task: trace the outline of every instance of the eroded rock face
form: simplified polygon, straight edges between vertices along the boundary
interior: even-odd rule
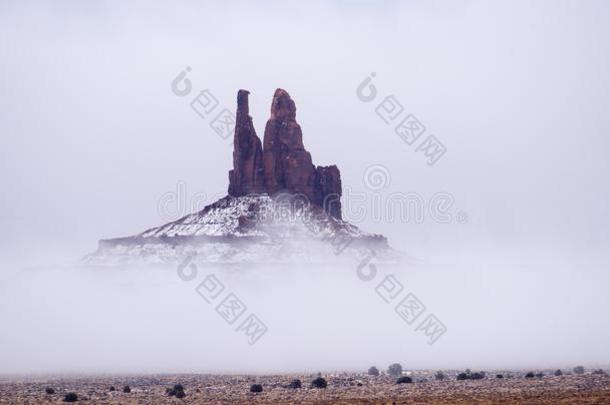
[[[248,91],[239,90],[234,145],[234,167],[229,174],[230,179],[229,194],[235,196],[264,192],[273,195],[279,192],[287,192],[304,195],[314,204],[324,208],[332,217],[341,218],[341,182],[339,169],[335,166],[314,167],[310,153],[304,148],[301,129],[296,120],[296,105],[284,89],[276,89],[271,108],[271,115],[266,125],[262,150],[260,140],[256,135],[251,118],[248,114]]]
[[[309,199],[318,206],[324,207],[329,214],[336,218],[341,219],[341,203],[340,199],[341,193],[341,183],[340,172],[337,166],[334,165],[330,166],[318,166],[315,170],[314,195]]]
[[[286,191],[303,194],[309,197],[313,195],[315,171],[310,154],[304,148],[301,129],[295,119],[296,113],[296,107],[287,92],[281,89],[277,89],[274,95],[271,110],[271,115],[266,125],[264,137],[264,148],[263,159],[266,190],[272,194],[282,191]]]
[[[237,108],[234,141],[233,164],[233,169],[229,173],[229,188],[228,193],[233,196],[241,196],[253,193],[260,193],[264,192],[263,154],[260,140],[256,134],[249,112],[248,99],[249,92],[245,90],[239,90],[237,98]]]

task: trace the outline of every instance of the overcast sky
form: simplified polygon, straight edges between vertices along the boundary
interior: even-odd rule
[[[453,195],[452,213],[466,213],[466,223],[438,224],[428,217],[423,224],[377,221],[369,217],[358,223],[363,229],[388,235],[390,244],[428,262],[459,263],[490,272],[516,263],[531,272],[551,272],[559,265],[566,274],[592,274],[581,291],[607,280],[610,234],[610,134],[610,3],[603,1],[369,1],[320,0],[293,2],[277,1],[188,1],[173,2],[73,1],[1,1],[0,11],[0,253],[7,264],[0,272],[55,261],[69,263],[96,249],[98,239],[130,235],[167,221],[158,211],[159,200],[183,183],[187,187],[181,203],[190,208],[203,192],[206,203],[225,195],[232,161],[232,140],[219,137],[189,105],[198,92],[208,88],[219,101],[219,107],[234,111],[237,89],[250,90],[250,113],[261,139],[275,88],[285,88],[295,101],[305,144],[317,165],[338,164],[345,189],[369,193],[362,178],[370,165],[382,165],[391,180],[379,193],[416,192],[426,200],[439,191]],[[434,166],[428,166],[424,154],[401,140],[374,111],[381,99],[392,94],[404,107],[404,114],[413,114],[448,150]],[[192,92],[182,97],[172,93],[172,81],[188,66]],[[368,104],[357,97],[356,89],[373,72],[377,98]],[[600,295],[597,304],[608,305],[608,299]],[[177,208],[174,218],[191,211]]]

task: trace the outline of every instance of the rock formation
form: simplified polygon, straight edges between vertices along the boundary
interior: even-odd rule
[[[249,115],[248,98],[249,92],[245,90],[239,90],[237,98],[237,108],[234,141],[233,164],[234,169],[229,172],[229,186],[228,193],[233,196],[240,196],[255,193],[260,193],[264,192],[263,154],[260,140],[256,134],[251,118]]]
[[[196,212],[128,237],[101,240],[97,251],[84,258],[83,262],[89,265],[117,266],[151,264],[158,265],[170,264],[184,267],[192,260],[201,263],[226,263],[238,266],[252,264],[285,263],[292,265],[296,259],[314,263],[347,259],[351,265],[353,256],[359,260],[375,251],[375,261],[396,261],[401,259],[388,245],[386,237],[365,232],[341,218],[341,181],[339,169],[335,166],[314,166],[310,154],[303,145],[301,128],[296,121],[296,106],[286,91],[277,88],[273,98],[270,117],[266,125],[263,144],[256,134],[248,104],[249,91],[243,90],[238,91],[233,158],[233,169],[229,171],[228,195]],[[299,204],[299,216],[286,215],[285,202],[302,202],[304,197],[311,202],[309,206]]]
[[[306,196],[311,203],[323,208],[326,212],[336,218],[341,219],[341,182],[339,169],[335,166],[317,167],[313,165],[310,153],[304,148],[301,129],[296,120],[296,107],[289,94],[284,89],[277,89],[273,97],[270,116],[265,128],[263,148],[253,126],[248,109],[248,90],[239,90],[237,100],[238,105],[237,109],[233,157],[234,167],[229,173],[229,195],[237,197],[254,193],[267,193],[271,196],[282,191]]]

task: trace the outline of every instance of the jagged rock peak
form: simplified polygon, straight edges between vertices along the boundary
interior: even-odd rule
[[[255,193],[266,193],[272,196],[282,191],[306,196],[312,204],[322,207],[327,213],[336,218],[341,219],[340,197],[342,192],[339,168],[335,166],[322,167],[313,165],[311,155],[304,147],[301,128],[296,121],[296,105],[286,90],[278,88],[274,94],[271,107],[271,114],[265,128],[263,147],[254,129],[251,118],[248,113],[248,90],[238,90],[233,159],[234,167],[229,173],[229,195],[237,197]]]
[[[270,119],[285,120],[295,120],[296,114],[296,107],[294,102],[286,90],[279,88],[275,92],[273,98],[271,109],[271,115]]]
[[[249,115],[249,110],[248,97],[250,93],[250,92],[246,90],[241,89],[238,91],[237,100],[237,113],[238,115],[242,114]]]
[[[228,194],[234,196],[241,196],[253,193],[260,193],[264,192],[264,182],[263,157],[261,141],[256,134],[251,118],[249,115],[248,98],[249,92],[246,90],[239,90],[237,97],[237,107],[235,131],[234,138],[233,169],[229,173],[229,185]]]

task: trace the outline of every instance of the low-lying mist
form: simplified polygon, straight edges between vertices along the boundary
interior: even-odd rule
[[[610,324],[604,312],[608,307],[608,275],[591,259],[581,270],[557,257],[551,261],[539,252],[501,260],[502,255],[488,251],[486,256],[447,250],[432,260],[421,259],[400,267],[381,263],[340,260],[326,266],[311,266],[301,263],[267,266],[200,266],[186,270],[189,277],[180,277],[176,268],[98,268],[58,265],[37,266],[12,272],[0,281],[0,321],[4,327],[0,339],[0,373],[170,373],[193,372],[228,373],[274,373],[346,370],[363,371],[372,365],[385,369],[389,363],[400,362],[407,368],[555,368],[583,364],[590,367],[610,364],[610,353],[607,349]],[[229,325],[215,309],[232,292],[246,307],[241,316]],[[400,317],[395,308],[410,292],[426,307],[410,325]],[[210,273],[225,287],[209,304],[195,291]],[[268,328],[253,345],[240,325],[252,313]],[[418,325],[431,314],[447,328],[434,343]]]

